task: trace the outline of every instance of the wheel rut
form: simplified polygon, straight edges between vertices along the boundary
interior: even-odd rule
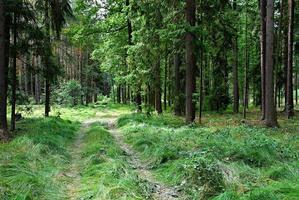
[[[123,135],[117,127],[116,125],[117,121],[117,118],[111,118],[107,119],[104,119],[100,121],[99,122],[106,126],[107,126],[108,130],[113,137],[114,137],[116,142],[119,146],[125,153],[126,157],[127,155],[127,160],[133,169],[135,169],[138,174],[140,178],[148,182],[151,187],[151,190],[153,199],[158,200],[174,200],[183,199],[180,196],[179,192],[174,188],[165,185],[157,181],[154,177],[152,173],[146,168],[148,168],[146,164],[142,162],[138,153],[128,144],[123,141],[125,141]]]

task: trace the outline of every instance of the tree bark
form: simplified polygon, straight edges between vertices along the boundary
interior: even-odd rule
[[[156,33],[155,36],[155,41],[157,46],[156,59],[156,60],[154,64],[154,83],[155,101],[155,107],[158,114],[162,114],[162,105],[161,96],[162,98],[161,89],[161,67],[160,69],[161,62],[161,58],[160,54],[161,52],[160,41],[160,37],[158,33]],[[157,9],[156,12],[156,21],[157,19],[156,25],[158,29],[161,28],[162,17],[161,13],[159,9]]]
[[[261,119],[264,120],[265,118],[265,89],[266,91],[265,84],[265,80],[266,56],[266,20],[267,14],[266,10],[267,6],[267,0],[260,0],[260,9],[261,27],[260,39],[261,53],[261,57],[260,55],[261,61],[261,108],[262,114]]]
[[[46,81],[45,79],[45,117],[48,117],[50,112],[50,91],[51,93],[50,86],[51,88],[50,80],[49,67],[49,55],[46,55],[45,62],[45,73],[46,71],[45,77]],[[50,30],[49,13],[49,2],[47,1],[45,1],[45,20],[46,36],[46,41],[45,41],[50,47]]]
[[[266,42],[267,46],[266,59],[265,80],[265,124],[269,127],[274,127],[278,125],[277,120],[276,109],[274,103],[274,94],[273,73],[273,54],[274,32],[274,4],[273,0],[268,0],[267,2],[267,6],[266,37]]]
[[[287,74],[287,92],[286,109],[288,118],[290,118],[294,116],[294,111],[293,92],[293,51],[294,31],[294,0],[288,0],[288,46],[288,55]]]
[[[193,94],[195,93],[196,89],[196,75],[195,77],[196,67],[195,46],[195,35],[190,31],[192,30],[187,30],[186,35],[186,89],[186,123],[193,123],[195,119],[195,104],[193,100]],[[196,14],[196,1],[194,0],[186,0],[186,19],[189,26],[193,27],[195,26]]]
[[[233,112],[235,113],[239,113],[239,98],[240,100],[239,93],[239,84],[238,67],[238,40],[237,33],[236,35],[233,39],[233,52],[234,56],[233,73],[233,97],[234,95],[233,102]],[[236,12],[237,7],[236,0],[234,0],[233,4],[233,8]]]
[[[174,111],[176,116],[180,116],[182,115],[181,104],[181,76],[180,72],[181,60],[180,55],[177,51],[174,56],[174,77],[175,75],[174,84],[175,87],[174,92]]]
[[[245,27],[245,61],[244,78],[244,82],[243,99],[243,117],[245,120],[247,116],[248,98],[248,16],[247,5],[247,1],[246,3],[246,14],[245,19],[246,17],[245,24],[246,22]]]
[[[167,92],[168,78],[167,80],[168,72],[167,74],[168,68],[168,52],[167,52],[168,50],[166,45],[165,52],[165,61],[164,65],[165,63],[164,72],[164,103],[163,101],[164,105],[164,110],[168,109],[167,108]]]
[[[5,5],[3,0],[0,0],[0,140],[2,136],[4,140],[8,138],[7,127],[7,70],[8,72],[7,65],[7,60],[6,56],[8,55],[7,42],[7,31],[8,33],[7,28],[9,31],[8,25],[6,22],[8,21],[5,16]]]
[[[15,129],[15,120],[16,100],[16,86],[17,82],[16,71],[16,67],[17,51],[16,47],[17,41],[17,31],[16,27],[17,19],[16,12],[14,13],[13,26],[13,42],[14,46],[13,53],[13,62],[11,74],[12,80],[11,85],[12,89],[11,104],[11,128],[10,126],[11,131],[14,131]]]

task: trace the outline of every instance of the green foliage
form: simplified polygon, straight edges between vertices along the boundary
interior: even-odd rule
[[[80,101],[81,97],[83,94],[81,86],[79,82],[75,80],[70,80],[70,81],[60,84],[59,88],[55,90],[56,95],[53,95],[56,97],[55,102],[56,102],[60,105],[67,105],[76,106]]]

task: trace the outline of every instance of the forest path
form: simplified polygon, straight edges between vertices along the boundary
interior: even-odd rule
[[[144,180],[149,184],[152,189],[152,195],[153,199],[158,200],[173,200],[182,199],[175,188],[173,188],[166,186],[166,185],[159,182],[155,179],[152,173],[147,169],[147,165],[143,162],[141,160],[139,155],[129,144],[125,143],[123,135],[120,130],[116,127],[118,117],[113,116],[115,117],[106,118],[102,118],[99,122],[107,127],[110,134],[114,137],[116,142],[120,148],[124,151],[127,158],[128,163],[130,164],[132,169],[136,170],[137,173],[140,178]]]
[[[75,142],[69,147],[68,152],[69,152],[71,157],[71,161],[70,166],[64,176],[66,176],[69,181],[69,182],[66,189],[67,191],[67,195],[68,199],[73,200],[81,199],[79,197],[79,195],[81,186],[80,181],[81,177],[80,170],[81,166],[80,165],[81,155],[84,144],[84,135],[86,131],[90,126],[92,124],[98,121],[99,120],[92,119],[88,119],[83,122],[81,126],[80,130],[77,136],[76,137]]]

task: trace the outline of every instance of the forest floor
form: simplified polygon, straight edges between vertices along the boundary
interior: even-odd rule
[[[12,142],[0,144],[0,199],[8,200],[13,199],[70,199],[74,200],[97,199],[109,200],[118,199],[130,200],[147,199],[202,199],[225,200],[292,200],[299,199],[299,118],[299,112],[293,120],[287,120],[283,115],[279,116],[280,128],[272,129],[263,128],[259,121],[259,112],[250,112],[247,120],[242,120],[240,115],[233,115],[228,112],[222,114],[212,113],[205,113],[204,124],[186,126],[183,118],[175,117],[171,113],[166,113],[160,116],[134,113],[131,107],[112,104],[100,104],[87,107],[77,107],[73,108],[53,107],[52,112],[53,117],[46,119],[42,117],[42,108],[36,107],[33,113],[24,114],[25,118],[17,123],[18,129]]]

